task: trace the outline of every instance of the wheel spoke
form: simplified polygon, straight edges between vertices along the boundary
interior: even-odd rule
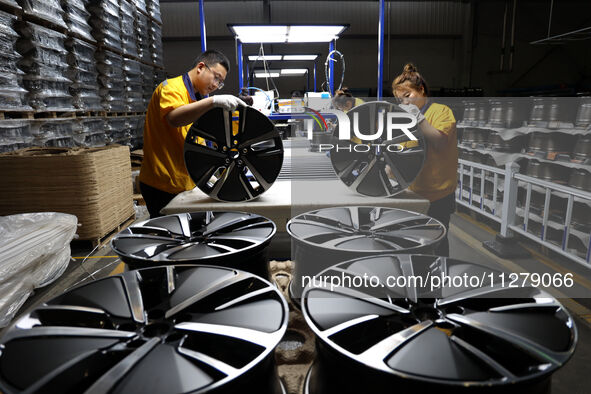
[[[203,353],[184,348],[179,346],[178,352],[182,355],[210,366],[227,376],[232,376],[237,375],[240,370],[235,368],[224,362],[220,360],[207,355]]]
[[[414,339],[433,325],[432,321],[428,320],[414,325],[396,333],[382,340],[359,355],[359,359],[373,365],[378,359],[382,362],[377,366],[386,371],[391,373],[391,368],[386,365],[384,361],[390,354],[411,340]]]
[[[151,338],[151,339],[124,358],[105,373],[88,388],[85,392],[85,394],[100,394],[109,392],[118,382],[122,378],[143,358],[160,343],[160,338]]]
[[[123,282],[128,298],[129,305],[132,312],[133,320],[139,323],[146,323],[146,317],[144,312],[144,308],[141,290],[139,283],[139,274],[136,270],[122,276]]]
[[[223,325],[206,323],[188,322],[184,322],[175,325],[176,329],[195,332],[212,334],[230,337],[259,345],[266,348],[273,345],[276,341],[278,332],[272,333],[268,333],[261,331],[240,327]]]
[[[463,349],[481,361],[482,363],[491,368],[501,376],[505,378],[511,379],[515,379],[516,376],[492,358],[482,351],[467,342],[456,336],[450,336],[450,340]]]

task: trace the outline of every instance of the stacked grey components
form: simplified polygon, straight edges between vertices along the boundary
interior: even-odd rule
[[[117,53],[104,49],[99,49],[96,53],[97,65],[99,73],[99,94],[101,98],[101,103],[104,110],[115,112],[121,111],[122,112],[126,110],[125,100],[124,96],[125,92],[125,88],[122,82],[124,78],[123,57]]]
[[[23,57],[19,62],[19,67],[26,73],[23,79],[24,88],[29,92],[26,96],[26,100],[29,105],[39,111],[62,111],[73,110],[73,104],[72,97],[69,91],[71,80],[67,78],[69,66],[67,62],[67,51],[65,47],[66,35],[30,22],[25,22],[21,27],[21,36],[17,43],[17,48]]]
[[[199,212],[164,216],[133,224],[115,236],[111,242],[112,249],[132,268],[138,268],[163,264],[196,263],[230,267],[247,271],[263,277],[268,277],[267,247],[276,231],[276,225],[267,218],[254,214],[239,212],[223,212],[205,211]]]
[[[96,46],[79,39],[71,37],[66,40],[66,46],[68,49],[67,59],[69,64],[68,77],[72,81],[69,90],[72,95],[74,105],[78,110],[93,111],[97,111],[102,109],[98,85],[98,72],[95,58]]]
[[[0,30],[1,34],[0,43],[0,110],[22,109],[24,105],[24,99],[27,92],[22,85],[22,77],[23,73],[18,67],[18,61],[22,58],[16,49],[16,45],[19,35],[15,30],[16,16],[0,11]]]
[[[148,17],[142,13],[138,11],[135,18],[135,31],[138,57],[145,62],[151,62],[150,47],[149,26],[150,26]]]
[[[96,43],[96,41],[91,34],[91,27],[88,22],[91,16],[87,8],[89,0],[69,0],[63,1],[63,5],[65,13],[64,18],[66,22],[69,34],[72,36],[81,38],[92,43]]]
[[[18,2],[22,5],[23,11],[25,15],[45,21],[60,27],[61,28],[67,28],[67,25],[64,19],[64,11],[59,0],[22,0]]]
[[[548,293],[533,287],[510,288],[485,284],[477,286],[431,285],[428,278],[448,276],[453,284],[463,277],[489,277],[500,272],[476,264],[441,257],[418,255],[389,255],[357,259],[333,266],[320,273],[319,278],[351,278],[332,288],[330,282],[320,282],[305,288],[302,303],[302,311],[317,340],[317,359],[307,378],[304,393],[311,394],[371,392],[375,394],[396,392],[407,393],[549,393],[552,374],[566,363],[573,354],[577,341],[577,331],[572,318],[564,307]],[[373,285],[357,286],[349,283],[363,283],[363,276],[371,277]]]
[[[123,59],[124,81],[124,102],[125,110],[129,112],[140,112],[146,109],[143,99],[143,80],[141,67],[141,63],[131,59],[125,58]]]
[[[269,282],[246,272],[210,266],[168,266],[133,271],[99,280],[73,289],[43,304],[16,322],[0,340],[3,344],[0,359],[0,388],[4,393],[29,392],[142,393],[242,393],[281,394],[283,390],[276,372],[274,350],[287,330],[288,306],[278,290]]]
[[[122,48],[123,54],[135,58],[139,57],[138,56],[137,40],[135,32],[135,7],[126,1],[120,1],[120,20],[121,30]]]

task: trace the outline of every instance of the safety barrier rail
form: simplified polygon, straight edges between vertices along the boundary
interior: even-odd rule
[[[587,223],[587,218],[591,222],[591,218],[572,216],[576,206],[579,215],[585,216],[591,212],[591,193],[567,186],[520,174],[518,163],[508,162],[503,169],[459,159],[459,179],[455,202],[501,224],[500,235],[504,237],[511,237],[515,232],[561,255],[586,267],[591,269],[591,223]],[[533,192],[543,195],[543,203],[536,207],[532,203]],[[525,189],[525,199],[518,207],[518,192],[520,188]],[[487,182],[492,185],[492,192],[486,188]],[[558,203],[551,204],[553,200]]]

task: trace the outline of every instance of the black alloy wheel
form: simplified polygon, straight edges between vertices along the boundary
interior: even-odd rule
[[[346,186],[354,192],[369,196],[382,197],[392,196],[399,193],[407,188],[417,176],[422,168],[425,158],[425,143],[424,138],[417,126],[407,129],[417,140],[413,141],[399,128],[394,128],[390,137],[387,132],[388,114],[397,113],[408,115],[397,104],[381,101],[365,103],[354,108],[347,113],[350,123],[351,140],[340,140],[334,138],[335,146],[330,152],[331,161],[336,174]],[[363,135],[377,135],[381,125],[382,134],[375,140],[365,140],[355,137],[354,131],[357,127]],[[409,119],[394,118],[392,123],[402,128],[409,123]],[[340,133],[337,128],[335,135]]]
[[[111,242],[112,249],[133,269],[165,264],[198,263],[219,265],[244,270],[268,278],[267,257],[267,247],[276,231],[276,226],[272,221],[262,216],[250,213],[227,211],[228,212],[204,211],[202,212],[175,214],[147,220],[130,226],[115,236]]]
[[[380,254],[417,253],[432,254],[446,234],[445,226],[435,219],[425,215],[401,209],[380,207],[351,206],[345,207],[326,208],[301,214],[289,220],[286,228],[292,239],[292,257],[295,262],[295,272],[290,287],[290,293],[296,303],[301,296],[302,286],[302,277],[315,275],[319,272],[337,263],[356,258]]]
[[[265,115],[253,108],[239,106],[237,128],[233,122],[231,112],[215,107],[194,122],[185,139],[184,152],[185,165],[190,176],[200,190],[212,198],[222,201],[247,201],[255,199],[271,187],[278,176],[283,162],[283,144],[279,133],[272,122]]]
[[[475,264],[443,257],[420,255],[389,255],[356,259],[330,267],[319,274],[316,282],[305,288],[301,305],[304,316],[317,338],[318,358],[307,379],[307,393],[391,393],[393,388],[402,393],[421,392],[454,393],[535,393],[548,392],[552,373],[565,364],[573,354],[577,340],[577,331],[572,318],[564,307],[547,292],[530,286],[511,288],[500,284],[500,272]],[[432,282],[433,277],[452,277],[446,286]],[[485,278],[479,284],[470,278]],[[490,274],[496,279],[491,287]],[[465,277],[470,281],[456,280]],[[362,282],[364,276],[371,279]]]
[[[277,377],[273,351],[285,333],[288,319],[288,306],[279,291],[269,282],[246,272],[211,266],[184,265],[148,268],[101,279],[73,289],[38,307],[20,319],[1,337],[0,372],[0,389],[5,393],[28,392],[77,393],[225,393],[248,392],[281,394],[282,387]]]

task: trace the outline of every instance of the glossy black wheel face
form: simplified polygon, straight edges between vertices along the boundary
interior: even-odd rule
[[[371,253],[371,254],[402,251],[412,251],[435,245],[446,235],[446,229],[442,224],[433,218],[414,212],[392,208],[354,206],[348,207],[327,208],[298,215],[289,221],[287,225],[287,230],[294,240],[306,247],[306,245],[322,248],[328,253],[332,251],[359,253]]]
[[[246,272],[209,266],[185,266],[148,268],[102,279],[72,290],[39,307],[18,321],[2,338],[2,352],[0,356],[0,385],[3,392],[21,392],[149,393],[222,392],[230,385],[243,383],[261,368],[268,374],[269,356],[286,331],[288,310],[286,302],[276,288],[266,281]]]
[[[212,109],[194,122],[185,139],[184,152],[185,165],[190,176],[200,190],[209,196],[221,201],[248,201],[256,198],[270,188],[279,174],[283,160],[283,147],[280,135],[274,125],[265,115],[250,107],[239,107],[237,128],[233,127],[232,113],[219,108]],[[204,139],[201,144],[199,138]]]
[[[254,214],[239,212],[220,212],[205,211],[201,212],[170,215],[152,219],[132,225],[115,236],[111,243],[112,248],[124,261],[129,262],[156,264],[164,264],[184,262],[198,262],[215,263],[219,261],[233,259],[238,263],[240,259],[258,252],[269,243],[276,230],[275,224],[267,218]]]
[[[362,376],[373,376],[382,382],[392,379],[402,385],[415,384],[441,385],[451,390],[500,387],[543,379],[562,366],[572,356],[577,340],[577,333],[572,319],[566,309],[548,293],[532,287],[514,288],[487,285],[470,287],[415,286],[397,287],[391,285],[396,278],[420,277],[426,279],[444,274],[452,278],[467,276],[486,277],[499,272],[478,265],[442,257],[419,255],[390,255],[358,259],[336,265],[320,273],[316,278],[375,276],[380,286],[357,287],[347,284],[330,288],[330,284],[319,279],[316,285],[305,287],[302,302],[302,310],[307,321],[325,350],[323,355],[329,359],[335,355],[359,371],[358,379],[364,384]]]
[[[350,120],[351,132],[351,140],[342,140],[334,139],[336,147],[330,151],[331,162],[338,177],[354,192],[369,196],[380,197],[392,196],[406,189],[416,177],[422,168],[425,157],[425,143],[422,134],[415,125],[407,130],[418,139],[411,142],[408,136],[399,128],[394,128],[390,137],[387,133],[388,113],[398,113],[407,114],[398,105],[382,101],[365,103],[356,107],[346,113]],[[375,140],[366,140],[355,138],[354,127],[356,117],[359,131],[364,135],[377,134],[381,123],[382,129],[381,136]],[[410,120],[394,118],[393,124],[403,126]]]

